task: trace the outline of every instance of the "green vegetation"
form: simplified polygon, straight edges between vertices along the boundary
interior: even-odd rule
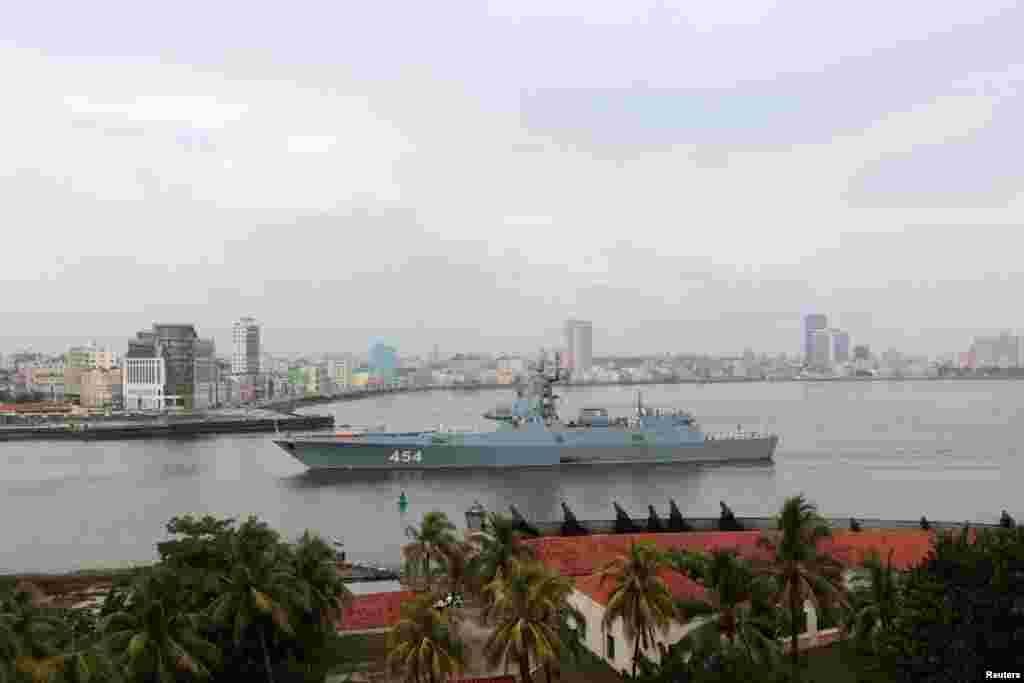
[[[451,612],[436,609],[432,595],[426,594],[402,606],[400,620],[388,635],[388,669],[390,673],[401,675],[402,683],[441,683],[447,680],[450,674],[461,672],[465,667],[464,647],[454,632],[454,618]]]
[[[615,582],[601,625],[607,629],[616,619],[622,619],[624,635],[634,646],[632,672],[634,676],[641,656],[641,647],[645,649],[653,647],[657,633],[666,634],[673,619],[677,618],[679,614],[668,588],[657,574],[665,565],[664,558],[654,546],[643,543],[632,544],[628,554],[613,561],[601,570],[602,581],[610,578]]]
[[[969,531],[966,527],[961,534],[939,534],[928,560],[908,572],[900,581],[895,600],[896,608],[891,628],[881,633],[877,650],[887,665],[904,681],[980,680],[985,678],[985,672],[1019,672],[1024,670],[1024,529],[1004,528],[978,531],[973,544],[969,539]]]
[[[172,519],[166,528],[175,538],[158,545],[159,563],[119,575],[99,614],[87,609],[59,609],[36,605],[31,592],[8,583],[0,587],[0,681],[148,683],[152,681],[219,681],[249,679],[278,683],[323,682],[329,675],[353,670],[358,648],[338,636],[334,624],[340,608],[350,596],[335,568],[333,550],[319,538],[307,533],[294,544],[283,542],[277,533],[253,517],[238,526],[230,519],[181,517]]]
[[[781,654],[778,645],[778,631],[774,612],[770,603],[773,586],[767,578],[757,574],[750,564],[738,558],[733,550],[715,550],[709,555],[676,551],[669,554],[668,561],[676,569],[701,583],[706,591],[706,601],[678,601],[677,606],[686,619],[700,619],[699,625],[682,640],[684,649],[706,656],[717,655],[729,661],[743,660],[745,665],[777,670]]]
[[[848,578],[839,564],[818,552],[817,542],[829,534],[814,505],[799,495],[784,502],[776,529],[759,540],[765,556],[746,560],[730,550],[661,553],[654,545],[637,543],[599,572],[612,585],[601,628],[621,619],[632,656],[632,674],[619,675],[585,648],[586,622],[569,601],[574,582],[547,569],[522,541],[523,531],[515,520],[491,514],[481,532],[462,542],[443,512],[428,513],[404,550],[410,572],[424,580],[419,597],[402,606],[400,623],[385,636],[339,636],[335,625],[350,595],[340,577],[331,547],[309,531],[291,543],[257,519],[173,518],[166,527],[172,539],[158,544],[159,562],[113,575],[114,586],[99,611],[45,606],[35,588],[0,576],[0,683],[137,683],[248,680],[276,683],[323,683],[379,664],[404,683],[438,683],[482,667],[514,669],[522,681],[631,681],[649,683],[751,681],[790,682],[922,683],[984,679],[984,672],[1024,670],[1024,531],[1013,527],[936,536],[930,556],[908,572],[897,572],[890,557],[871,556]],[[829,647],[802,653],[792,646],[806,619],[804,601],[815,604],[821,629],[840,624],[850,637]],[[662,577],[665,569],[675,569],[702,586],[699,599],[675,600]],[[464,621],[474,619],[481,655],[462,642]],[[676,643],[663,642],[673,622],[694,626]]]
[[[817,548],[818,541],[831,536],[831,530],[826,521],[818,515],[816,506],[800,495],[786,500],[777,521],[778,529],[775,535],[761,537],[760,542],[773,556],[773,561],[765,571],[775,579],[774,603],[788,611],[789,621],[791,673],[794,682],[800,679],[798,636],[802,630],[800,624],[804,614],[804,604],[807,600],[818,610],[824,607],[847,606],[842,565],[832,558],[820,553]]]
[[[492,666],[504,665],[507,670],[511,662],[518,664],[520,679],[524,683],[531,683],[530,665],[542,665],[550,678],[551,669],[557,669],[561,660],[563,623],[570,620],[577,624],[585,623],[583,617],[568,605],[568,598],[573,588],[573,581],[552,572],[538,562],[522,563],[512,560],[506,573],[499,569],[496,578],[483,589],[490,599],[484,612],[486,620],[493,624],[493,630],[485,646],[485,652]]]

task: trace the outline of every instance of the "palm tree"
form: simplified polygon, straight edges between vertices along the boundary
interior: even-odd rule
[[[846,626],[858,648],[863,648],[870,642],[877,643],[877,637],[884,633],[892,631],[898,612],[899,576],[892,566],[892,558],[894,550],[890,550],[887,563],[883,565],[878,556],[873,553],[863,562],[863,567],[854,580],[855,586],[852,592],[852,607],[847,615]]]
[[[422,595],[401,607],[401,618],[388,635],[388,652],[387,665],[390,674],[403,674],[403,683],[440,683],[451,675],[463,671],[465,663],[462,644],[455,633],[453,624],[448,615],[433,607],[433,598],[428,595]]]
[[[686,636],[694,649],[709,652],[725,649],[738,651],[752,663],[759,665],[775,665],[779,654],[778,643],[773,637],[773,622],[756,613],[768,611],[751,609],[756,605],[765,607],[770,589],[747,563],[738,558],[735,551],[730,549],[715,549],[708,555],[678,551],[670,553],[669,562],[680,572],[701,583],[706,591],[706,601],[678,601],[677,606],[688,618],[705,617],[698,626]]]
[[[504,665],[506,671],[513,660],[518,664],[520,679],[525,683],[532,682],[530,670],[531,661],[544,664],[549,682],[552,668],[558,668],[563,645],[559,632],[563,621],[573,621],[575,625],[584,623],[584,617],[567,603],[573,588],[572,580],[550,571],[538,562],[522,562],[510,559],[507,574],[500,568],[495,578],[483,589],[489,600],[484,619],[495,626],[485,645],[484,650],[492,666]]]
[[[440,511],[430,511],[425,514],[421,525],[418,529],[410,525],[406,530],[406,534],[413,542],[403,548],[407,569],[410,575],[421,573],[428,584],[432,573],[432,564],[443,565],[445,558],[445,551],[457,542],[454,524],[450,522],[445,513]]]
[[[20,673],[30,675],[33,681],[44,681],[63,667],[64,659],[58,646],[65,633],[64,622],[52,612],[40,608],[33,594],[37,589],[31,586],[19,586],[0,597],[0,662],[0,681],[4,681],[6,676],[14,679]]]
[[[456,542],[443,548],[443,565],[446,575],[448,589],[453,592],[460,593],[466,592],[474,582],[473,566],[474,550],[470,544],[465,542]]]
[[[334,550],[320,537],[306,531],[292,549],[292,564],[298,591],[301,597],[301,604],[305,612],[314,617],[320,624],[329,624],[339,616],[341,611],[352,599],[352,594],[347,587],[339,572]]]
[[[559,654],[557,664],[550,664],[546,666],[549,683],[552,668],[560,679],[564,665],[571,671],[580,670],[588,660],[589,650],[586,645],[586,630],[587,626],[585,616],[577,609],[566,601],[558,611],[554,619],[558,634]]]
[[[602,622],[602,629],[609,629],[616,619],[622,618],[626,639],[634,643],[633,666],[632,676],[635,676],[641,648],[648,649],[653,645],[657,631],[667,633],[671,621],[679,616],[669,590],[657,573],[666,566],[666,559],[652,544],[634,543],[629,547],[629,553],[614,560],[600,570],[601,582],[611,578],[615,583]]]
[[[287,557],[281,556],[282,548],[276,533],[254,518],[250,518],[230,537],[231,570],[220,578],[222,594],[207,609],[215,624],[231,627],[235,646],[240,647],[249,635],[257,635],[268,680],[273,683],[274,679],[266,636],[275,629],[289,636],[294,633],[289,612],[304,601],[300,589],[296,589],[295,576]]]
[[[197,615],[179,613],[176,606],[180,600],[181,584],[171,570],[157,569],[139,579],[128,594],[124,609],[105,618],[100,627],[107,647],[129,677],[145,680],[160,680],[173,679],[177,672],[184,672],[202,680],[210,677],[212,668],[220,663],[220,651],[201,636],[202,628]]]
[[[799,681],[799,657],[798,638],[800,630],[799,617],[803,614],[804,602],[809,601],[819,613],[822,607],[847,604],[842,565],[833,559],[818,552],[817,545],[820,540],[831,536],[831,530],[826,521],[818,514],[816,505],[808,502],[802,494],[786,499],[777,520],[778,528],[774,535],[763,535],[757,542],[772,554],[771,564],[763,571],[775,579],[774,603],[789,611],[790,622],[792,675],[794,681]]]
[[[521,542],[524,533],[516,520],[494,513],[489,513],[483,525],[483,530],[470,535],[470,541],[478,545],[478,550],[469,567],[469,573],[476,578],[481,587],[494,581],[499,572],[507,574],[513,561],[535,559],[535,554],[532,548]]]

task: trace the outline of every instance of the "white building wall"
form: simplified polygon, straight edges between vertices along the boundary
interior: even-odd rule
[[[156,410],[164,407],[164,389],[166,378],[164,359],[160,358],[126,358],[124,362],[123,387],[124,405],[125,410]]]
[[[633,656],[635,644],[626,640],[622,620],[618,618],[607,631],[602,625],[605,608],[588,596],[575,589],[568,600],[571,605],[581,612],[586,622],[586,636],[584,643],[589,650],[619,672],[632,672]],[[656,663],[660,662],[659,643],[667,648],[682,639],[691,631],[704,623],[704,619],[695,619],[682,624],[675,621],[671,622],[667,632],[657,632],[651,648],[641,648],[641,652],[650,660]],[[817,616],[812,604],[806,601],[805,606],[808,628],[806,635],[813,640],[818,635]],[[608,635],[614,640],[614,658],[609,658],[608,647]]]
[[[582,613],[586,621],[586,635],[585,644],[590,651],[600,657],[615,669],[621,672],[632,672],[633,654],[635,644],[626,640],[622,620],[618,618],[607,631],[601,626],[605,608],[588,596],[575,590],[569,598],[569,602]],[[658,632],[652,647],[641,650],[647,658],[655,662],[660,662],[659,643],[667,647],[681,639],[701,622],[695,620],[682,624],[672,621],[666,633]],[[608,635],[614,640],[614,659],[608,657]]]

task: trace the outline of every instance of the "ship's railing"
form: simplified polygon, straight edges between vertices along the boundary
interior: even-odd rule
[[[731,432],[709,433],[705,433],[705,439],[709,441],[740,440],[753,440],[770,438],[773,434],[762,432],[751,431],[749,432]]]

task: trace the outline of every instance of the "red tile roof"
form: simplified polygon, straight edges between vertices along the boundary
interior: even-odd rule
[[[400,606],[415,597],[414,593],[409,591],[377,593],[355,596],[343,613],[338,626],[338,631],[359,631],[392,627],[400,620]]]
[[[657,574],[665,583],[673,597],[680,599],[698,600],[704,598],[705,590],[701,585],[685,576],[671,569],[663,569]],[[575,584],[577,590],[586,595],[602,606],[606,606],[616,585],[614,578],[609,577],[602,582],[600,576],[595,574],[577,578]]]
[[[534,548],[538,556],[546,565],[564,575],[580,577],[590,575],[609,562],[626,553],[630,544],[639,541],[648,541],[663,549],[683,549],[706,552],[721,548],[733,548],[742,556],[749,559],[767,559],[767,552],[756,545],[761,531],[727,532],[712,532],[598,535],[571,537],[546,537],[524,541]],[[821,550],[846,564],[853,566],[860,564],[874,548],[884,560],[891,548],[895,549],[893,563],[900,569],[906,569],[924,560],[931,547],[932,532],[913,529],[901,530],[867,530],[859,532],[837,530],[833,532],[833,538],[822,542]]]
[[[833,532],[832,539],[821,541],[821,550],[850,566],[858,566],[866,559],[873,549],[885,563],[888,559],[889,553],[893,549],[893,566],[899,570],[906,570],[922,562],[927,556],[932,546],[933,533],[929,531],[909,529],[905,530],[867,530],[856,532],[846,530]]]
[[[548,566],[564,575],[573,576],[589,575],[626,552],[632,543],[642,541],[654,542],[661,549],[678,548],[699,551],[707,551],[717,548],[734,548],[742,555],[748,557],[763,555],[763,551],[756,547],[759,531],[737,532],[642,533],[638,534],[597,535],[570,537],[546,537],[524,541],[535,548],[539,559]]]

